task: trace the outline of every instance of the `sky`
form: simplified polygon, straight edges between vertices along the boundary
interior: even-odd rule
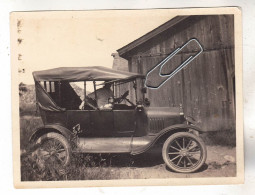
[[[45,12],[20,12],[12,13],[11,18],[11,28],[12,32],[11,37],[12,45],[13,49],[14,61],[20,69],[25,69],[25,72],[19,74],[19,81],[27,84],[33,84],[32,72],[34,71],[60,67],[66,67],[71,66],[75,67],[86,66],[103,66],[112,68],[113,60],[112,54],[118,49],[124,46],[171,19],[175,16],[175,13],[171,13],[171,10],[163,9],[161,10],[137,10],[79,11],[75,12],[71,11]],[[21,43],[18,43],[17,39],[21,40]]]

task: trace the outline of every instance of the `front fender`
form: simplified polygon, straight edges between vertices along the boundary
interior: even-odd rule
[[[161,137],[167,134],[171,134],[171,132],[173,133],[183,131],[189,131],[190,129],[193,130],[198,131],[200,133],[204,133],[205,131],[196,126],[184,124],[176,124],[178,125],[173,125],[166,128],[165,128],[155,135],[156,136],[151,139],[150,137],[148,143],[145,145],[140,147],[134,148],[133,149],[131,153],[133,155],[141,154],[141,153],[145,152],[151,148]]]
[[[47,125],[37,128],[30,137],[29,142],[33,142],[35,141],[41,136],[47,133],[51,132],[55,132],[61,134],[68,140],[70,140],[72,136],[72,132],[66,128],[60,125],[54,124],[50,125]]]
[[[163,129],[164,130],[162,130],[157,134],[157,138],[158,138],[167,133],[171,131],[180,129],[184,129],[188,131],[190,129],[197,131],[200,133],[204,133],[205,131],[198,127],[193,125],[181,124],[176,124],[178,125],[173,125]]]

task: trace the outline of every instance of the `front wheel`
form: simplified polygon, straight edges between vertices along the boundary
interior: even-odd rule
[[[37,153],[39,159],[38,164],[41,168],[46,167],[50,167],[54,166],[54,168],[59,169],[66,166],[70,163],[71,150],[70,145],[67,140],[63,135],[54,132],[50,132],[41,136],[35,143],[40,145],[39,150]]]
[[[186,173],[194,172],[195,171],[199,169],[205,162],[207,154],[206,147],[203,141],[197,136],[193,134],[186,132],[178,132],[169,137],[165,142],[163,146],[162,153],[163,158],[167,166],[171,169],[177,172]]]

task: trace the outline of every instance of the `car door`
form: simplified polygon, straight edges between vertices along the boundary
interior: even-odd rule
[[[113,136],[114,125],[113,120],[113,111],[111,110],[91,110],[90,112],[89,110],[90,116],[90,121],[91,135],[94,137],[109,137]]]
[[[113,110],[114,126],[114,136],[119,137],[130,137],[134,135],[136,123],[135,114],[136,111],[134,109],[131,109],[127,110]]]
[[[68,128],[72,131],[77,131],[80,138],[81,137],[109,137],[113,135],[113,125],[114,127],[113,120],[113,113],[112,111],[104,110],[68,110],[67,113],[67,123]]]
[[[91,128],[90,121],[90,117],[89,110],[67,110],[67,125],[68,129],[72,131],[73,132],[77,132],[79,137],[87,137],[91,136],[92,133]]]

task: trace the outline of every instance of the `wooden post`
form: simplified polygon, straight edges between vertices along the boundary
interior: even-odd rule
[[[49,81],[49,84],[50,94],[52,91],[51,83],[53,82]]]
[[[144,87],[144,79],[141,78],[141,91]],[[142,92],[142,99],[143,103],[145,99],[145,94],[146,93]],[[147,89],[146,88],[146,90],[147,90]]]
[[[96,83],[97,82],[93,81],[94,88],[95,98],[97,104],[97,98],[96,87]]]
[[[114,81],[112,87],[113,85],[113,95],[116,96],[115,93],[115,83]]]
[[[47,91],[46,81],[44,81],[44,89]]]
[[[62,104],[61,97],[61,82],[59,80],[58,84],[59,96],[59,106],[62,107],[62,105],[61,102]]]
[[[85,102],[86,94],[86,81],[84,81],[84,100]]]
[[[134,83],[135,81],[135,101],[137,104],[137,80],[135,79]]]

